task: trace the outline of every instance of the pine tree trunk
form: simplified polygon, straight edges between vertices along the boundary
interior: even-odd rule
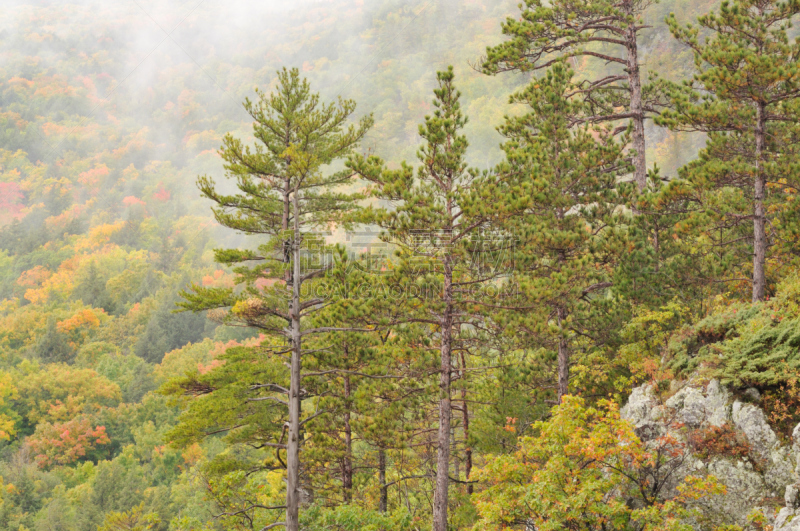
[[[352,498],[352,476],[353,472],[352,467],[352,431],[350,423],[350,412],[348,403],[344,415],[345,453],[342,466],[342,476],[345,503],[349,503]],[[348,401],[351,393],[349,376],[345,375],[344,380],[344,396]]]
[[[388,487],[386,484],[386,455],[384,449],[380,447],[378,457],[379,461],[378,465],[379,469],[380,497],[379,504],[379,511],[384,514],[388,509]]]
[[[463,427],[465,444],[465,479],[469,481],[472,467],[472,451],[469,445],[469,411],[466,398],[467,394],[466,387],[466,363],[465,356],[462,351],[461,355],[462,369],[462,378],[464,385],[461,390],[463,423]],[[469,483],[467,485],[467,492],[469,496],[473,493],[473,485]]]
[[[557,359],[558,367],[558,402],[561,403],[563,396],[569,394],[569,355],[568,344],[566,338],[560,336],[558,344],[558,355]],[[558,308],[558,320],[559,326],[563,326],[563,323],[566,318],[566,310],[562,308]]]
[[[643,192],[646,187],[647,172],[645,151],[646,147],[642,93],[638,52],[637,33],[635,27],[635,18],[630,23],[625,41],[627,60],[627,68],[630,96],[630,107],[629,111],[632,116],[633,129],[632,146],[636,153],[633,158],[634,178],[639,193]],[[629,16],[634,17],[634,0],[626,0],[625,5],[625,11]]]
[[[654,268],[655,272],[659,274],[660,266],[660,242],[659,235],[660,237],[659,227],[657,222],[653,230],[653,247],[655,259]]]
[[[297,214],[299,210],[297,193],[293,196],[294,214],[294,235],[292,246],[293,262],[292,266],[293,270],[291,317],[291,340],[292,346],[290,368],[289,408],[289,434],[287,444],[287,463],[286,522],[286,531],[299,531],[299,462],[301,393],[301,356],[302,350],[300,328],[300,241],[299,218]]]
[[[291,203],[290,194],[290,180],[286,179],[284,187],[282,223],[282,230],[286,232],[289,228],[289,223]],[[284,263],[288,263],[292,255],[291,244],[290,240],[285,240],[283,248],[283,257]],[[290,282],[292,274],[291,270],[287,268],[284,273],[284,280],[288,283]]]
[[[763,104],[757,103],[757,119],[755,135],[756,148],[755,157],[755,167],[756,173],[754,191],[754,246],[753,269],[753,285],[752,298],[753,302],[764,300],[766,288],[765,266],[767,246],[766,229],[766,216],[764,202],[766,194],[766,179],[762,169],[761,161],[765,147],[765,110]]]
[[[436,483],[434,497],[433,524],[433,531],[447,531],[448,511],[449,465],[451,416],[451,363],[452,343],[452,271],[449,259],[444,258],[444,284],[443,288],[445,308],[441,320],[440,375],[440,386],[439,418]]]

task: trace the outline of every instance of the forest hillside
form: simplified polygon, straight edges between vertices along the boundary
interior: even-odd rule
[[[765,0],[708,1],[484,0],[46,1],[13,0],[0,17],[0,526],[15,531],[407,530],[492,529],[680,530],[790,529],[798,486],[800,379],[800,153],[800,49],[790,23],[800,20],[800,3]],[[692,399],[705,413],[692,418]]]

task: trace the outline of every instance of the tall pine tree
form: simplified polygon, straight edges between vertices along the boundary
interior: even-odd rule
[[[370,219],[384,230],[382,238],[399,247],[399,262],[386,278],[392,293],[402,294],[396,302],[403,310],[393,318],[393,324],[408,323],[423,324],[432,336],[419,339],[420,348],[430,340],[438,351],[438,416],[433,524],[434,531],[446,531],[448,527],[448,505],[450,480],[452,415],[452,381],[459,368],[459,359],[470,324],[476,315],[474,308],[480,305],[483,294],[481,288],[496,278],[497,271],[477,258],[476,242],[482,242],[489,215],[488,204],[480,195],[482,176],[466,165],[467,139],[461,132],[467,121],[461,110],[459,92],[454,85],[453,67],[438,73],[433,112],[420,127],[420,135],[425,142],[418,152],[420,167],[416,170],[404,162],[399,170],[390,170],[379,157],[353,157],[348,164],[361,176],[373,184],[373,196],[392,203],[393,209],[370,209]]]
[[[302,418],[301,402],[307,397],[303,388],[302,360],[306,353],[304,342],[310,335],[332,331],[330,327],[309,327],[309,318],[323,306],[325,301],[303,287],[324,274],[326,266],[304,258],[320,242],[310,234],[340,220],[354,209],[357,197],[340,191],[351,179],[352,171],[327,172],[328,165],[349,155],[372,124],[372,117],[365,117],[357,124],[347,125],[356,105],[348,99],[324,104],[295,69],[278,71],[278,86],[272,94],[259,93],[258,101],[245,100],[244,107],[254,120],[253,132],[258,144],[251,148],[229,134],[224,139],[219,153],[225,162],[227,176],[235,181],[238,193],[231,195],[220,192],[211,177],[203,176],[197,180],[202,194],[217,204],[213,209],[217,221],[225,226],[250,235],[260,235],[262,242],[257,251],[237,249],[216,250],[216,260],[223,265],[234,265],[239,281],[239,289],[193,287],[185,296],[184,309],[196,311],[215,309],[221,322],[257,328],[273,340],[259,349],[269,358],[289,363],[288,381],[264,381],[252,386],[252,391],[266,396],[250,397],[255,400],[268,401],[284,406],[288,417],[285,443],[282,434],[278,441],[261,443],[286,450],[286,520],[278,523],[290,531],[298,531],[301,488],[300,447],[303,441],[300,428],[312,417]]]
[[[787,195],[796,193],[800,186],[800,179],[796,171],[796,145],[800,90],[800,42],[787,36],[792,21],[800,12],[800,1],[736,0],[722,3],[718,11],[698,18],[699,25],[680,26],[673,14],[667,20],[674,37],[693,50],[697,71],[692,81],[682,86],[673,86],[671,93],[673,109],[665,113],[660,122],[681,131],[701,131],[709,134],[708,143],[698,159],[680,170],[681,179],[668,189],[669,193],[688,198],[694,208],[688,221],[725,252],[738,248],[752,254],[752,302],[763,300],[767,294],[768,280],[767,266],[769,251],[777,236],[771,227]]]
[[[634,181],[640,193],[645,189],[647,176],[645,151],[646,147],[644,123],[660,105],[661,98],[657,83],[643,88],[641,80],[638,38],[641,31],[648,27],[643,22],[643,14],[652,2],[648,0],[555,0],[547,3],[542,0],[526,0],[519,5],[522,11],[519,19],[510,17],[502,24],[502,32],[511,39],[488,50],[482,65],[483,71],[490,74],[505,71],[537,71],[546,69],[560,61],[575,57],[583,57],[600,61],[603,67],[573,88],[572,97],[585,99],[586,106],[581,109],[581,114],[571,118],[577,123],[618,123],[617,134],[625,131],[629,120],[633,127],[632,136]]]
[[[575,117],[583,115],[585,103],[567,97],[574,88],[571,70],[563,63],[555,63],[544,77],[533,82],[512,97],[512,102],[526,105],[530,111],[520,117],[509,117],[499,131],[508,139],[503,145],[507,161],[498,168],[495,196],[514,199],[496,205],[497,218],[507,232],[517,236],[514,279],[518,289],[517,311],[501,312],[496,318],[503,327],[514,330],[534,349],[538,348],[555,353],[557,361],[557,395],[559,400],[569,392],[569,373],[575,351],[595,348],[608,340],[609,301],[607,297],[616,256],[609,244],[620,200],[616,190],[616,180],[631,169],[622,154],[622,144],[615,141],[609,128],[589,125],[574,126]]]

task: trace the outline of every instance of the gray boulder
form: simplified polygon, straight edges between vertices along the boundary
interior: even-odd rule
[[[800,531],[800,514],[798,514],[800,507],[800,486],[796,484],[792,484],[787,486],[785,490],[785,507],[780,510],[776,518],[774,526],[774,531]]]
[[[800,531],[800,425],[793,431],[793,444],[783,444],[769,425],[765,413],[754,402],[760,399],[755,390],[750,391],[746,402],[735,400],[731,392],[717,381],[713,380],[705,385],[696,381],[687,382],[664,402],[659,399],[651,386],[641,386],[635,389],[621,412],[623,418],[633,423],[638,436],[647,444],[655,444],[659,436],[669,434],[686,444],[683,461],[675,471],[664,491],[666,498],[675,495],[677,487],[687,475],[713,475],[726,486],[727,494],[708,498],[699,502],[704,513],[719,523],[737,524],[748,530],[747,516],[755,510],[761,510],[776,531]],[[711,427],[721,427],[727,424],[749,445],[749,454],[744,458],[738,455],[715,455],[702,459],[694,454],[688,443],[696,432],[701,439]],[[781,508],[774,501],[784,497],[786,506]]]

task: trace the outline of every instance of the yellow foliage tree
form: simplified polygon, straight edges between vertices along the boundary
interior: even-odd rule
[[[18,396],[18,390],[14,385],[10,374],[6,373],[0,373],[0,440],[9,440],[16,434],[16,420],[15,416],[7,404],[7,400],[15,400]]]

